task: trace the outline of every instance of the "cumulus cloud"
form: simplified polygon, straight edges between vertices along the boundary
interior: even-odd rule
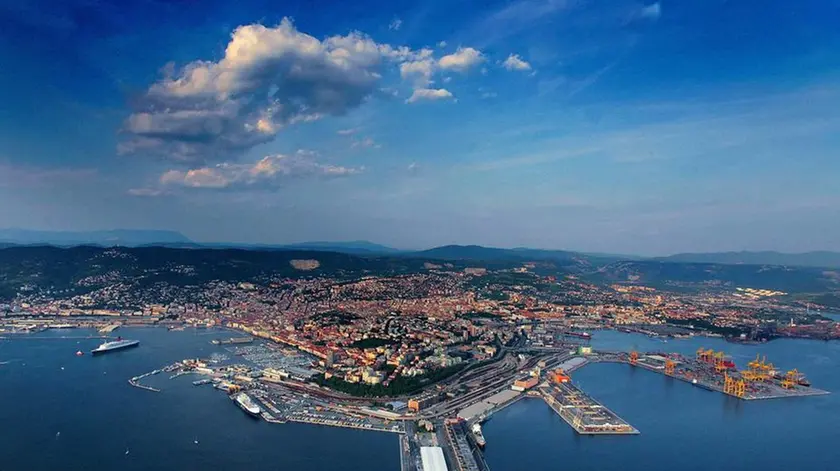
[[[412,95],[406,101],[406,103],[412,103],[425,100],[428,101],[434,101],[453,98],[452,93],[445,89],[422,89],[415,89]]]
[[[510,71],[530,71],[532,68],[530,64],[526,61],[522,59],[519,55],[515,54],[510,54],[506,60],[502,64],[504,68]]]
[[[469,47],[465,48],[459,47],[455,53],[444,56],[437,62],[442,69],[464,72],[484,61],[484,56],[479,50]]]
[[[390,24],[388,25],[389,30],[393,30],[396,31],[400,29],[402,25],[402,20],[398,18],[394,18]]]
[[[204,163],[223,160],[274,139],[279,131],[290,124],[316,120],[326,116],[340,115],[360,105],[378,89],[383,59],[398,62],[426,60],[432,56],[432,49],[415,50],[378,43],[360,32],[320,40],[297,30],[291,20],[284,18],[277,27],[256,24],[241,26],[234,31],[222,57],[218,62],[195,60],[177,71],[172,67],[138,100],[124,127],[127,138],[120,145],[120,152],[157,154],[188,163]]]
[[[317,162],[312,158],[312,153],[301,151],[291,155],[280,154],[267,156],[254,163],[221,163],[213,166],[201,167],[184,171],[180,170],[171,170],[166,172],[160,177],[159,182],[163,187],[175,187],[220,189],[238,187],[257,187],[261,185],[275,185],[287,178],[296,177],[333,177],[346,176],[360,173],[363,169],[331,165]]]
[[[431,78],[435,71],[435,63],[433,59],[429,58],[419,60],[403,62],[400,66],[400,74],[403,79],[412,81],[416,88],[426,88],[431,82]]]
[[[640,17],[655,20],[661,17],[662,12],[661,9],[661,4],[659,2],[643,7],[640,13]]]
[[[122,153],[158,156],[192,166],[202,165],[211,169],[213,164],[236,159],[255,146],[273,141],[284,128],[292,125],[345,114],[374,96],[383,95],[383,69],[388,65],[399,66],[400,75],[415,90],[408,102],[424,99],[452,98],[450,91],[431,88],[435,74],[442,70],[464,72],[486,60],[480,50],[463,46],[454,53],[438,58],[432,48],[412,49],[408,47],[378,43],[363,33],[356,32],[319,39],[299,31],[290,19],[285,18],[275,27],[257,24],[243,25],[234,30],[221,58],[216,61],[196,60],[178,68],[173,63],[163,68],[162,77],[133,102],[131,114],[125,121],[118,150]]]

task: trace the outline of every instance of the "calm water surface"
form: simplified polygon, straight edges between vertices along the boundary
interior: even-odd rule
[[[271,424],[249,418],[222,393],[208,386],[196,387],[191,384],[195,377],[188,375],[172,380],[164,373],[146,381],[162,389],[161,393],[149,392],[128,386],[127,379],[184,358],[203,356],[222,349],[209,343],[212,338],[224,336],[218,331],[198,331],[170,332],[157,328],[131,328],[114,332],[142,342],[139,348],[96,357],[73,355],[77,350],[90,351],[102,340],[59,340],[54,338],[65,335],[89,335],[89,331],[72,330],[47,332],[14,340],[0,340],[0,471],[163,470],[351,470],[396,471],[400,467],[397,435],[299,424]]]
[[[57,340],[56,336],[87,334],[83,331],[54,331],[0,342],[0,471],[79,470],[194,470],[223,469],[276,470],[399,470],[398,442],[395,435],[296,424],[274,425],[250,419],[221,393],[209,387],[193,387],[189,375],[171,381],[163,374],[146,381],[165,390],[158,394],[129,387],[127,378],[186,357],[206,356],[221,349],[208,343],[211,338],[226,335],[216,331],[168,332],[162,329],[124,329],[118,333],[142,341],[142,347],[99,357],[74,357],[74,351],[94,349],[100,340]],[[544,470],[653,471],[763,470],[806,469],[810,471],[835,470],[840,456],[840,342],[781,340],[755,346],[730,344],[718,339],[662,340],[607,331],[595,333],[595,348],[675,351],[690,355],[700,346],[728,351],[741,366],[759,352],[782,369],[800,368],[817,387],[835,392],[829,396],[746,403],[624,365],[591,365],[573,374],[576,382],[643,432],[635,437],[579,437],[540,400],[524,400],[494,416],[484,427],[488,443],[486,455],[492,471]]]
[[[483,428],[487,441],[486,458],[493,471],[513,470],[638,471],[788,470],[840,470],[840,343],[802,340],[779,340],[756,346],[732,344],[719,339],[670,340],[665,342],[643,336],[604,331],[595,333],[593,345],[602,349],[679,352],[691,356],[700,346],[728,352],[741,367],[758,353],[782,369],[800,368],[818,388],[833,391],[829,396],[746,402],[697,388],[686,383],[625,365],[611,364],[589,365],[573,374],[573,380],[586,391],[640,430],[641,436],[580,437],[541,400],[524,400],[494,415]]]

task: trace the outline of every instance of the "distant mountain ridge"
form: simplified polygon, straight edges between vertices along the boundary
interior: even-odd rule
[[[73,245],[134,246],[153,244],[191,244],[191,240],[179,232],[164,230],[132,230],[124,229],[89,231],[45,231],[11,228],[0,229],[0,243],[24,245],[37,245],[41,244],[48,245],[69,246]]]
[[[317,241],[296,243],[283,245],[279,247],[297,250],[334,251],[348,253],[352,253],[363,254],[367,253],[374,254],[390,254],[400,252],[400,250],[390,247],[363,240],[355,241]]]
[[[0,247],[15,245],[46,245],[67,246],[86,245],[138,247],[153,246],[176,248],[192,248],[237,249],[275,251],[282,250],[297,250],[340,253],[362,256],[393,256],[431,258],[441,260],[522,262],[539,261],[563,264],[602,265],[618,261],[648,261],[675,263],[698,263],[732,265],[766,265],[835,268],[840,268],[840,252],[816,251],[801,253],[784,253],[772,251],[753,251],[702,253],[683,253],[660,257],[644,257],[628,255],[599,254],[562,250],[534,249],[525,247],[499,248],[476,245],[447,245],[418,251],[402,250],[364,240],[346,241],[311,241],[287,244],[200,243],[191,240],[177,231],[157,230],[130,230],[122,229],[95,231],[41,231],[21,229],[0,229]]]
[[[813,267],[834,268],[840,268],[840,253],[828,251],[816,251],[801,253],[784,253],[772,251],[742,251],[738,252],[698,253],[683,253],[653,259],[659,261],[681,263],[709,263],[735,265],[770,265]]]

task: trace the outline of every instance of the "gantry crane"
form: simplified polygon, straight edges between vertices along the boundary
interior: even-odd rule
[[[741,398],[743,398],[746,392],[746,381],[743,379],[736,379],[728,375],[728,372],[724,372],[724,393],[735,396]]]
[[[707,350],[701,347],[697,351],[696,357],[697,361],[702,362],[708,363],[712,362],[712,359],[714,355],[714,350],[711,349]]]
[[[725,353],[721,351],[714,354],[714,361],[715,369],[718,373],[722,373],[726,371],[727,367],[725,363]]]
[[[783,378],[781,382],[782,387],[786,389],[794,389],[801,379],[801,375],[796,368],[787,372]]]
[[[669,358],[665,360],[665,374],[668,375],[673,376],[675,372],[675,370],[676,362]]]

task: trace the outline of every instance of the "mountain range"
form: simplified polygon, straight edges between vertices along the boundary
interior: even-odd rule
[[[177,231],[153,230],[129,230],[123,229],[92,231],[45,231],[11,228],[0,229],[0,242],[5,244],[34,245],[38,244],[64,246],[85,245],[120,246],[134,246],[150,244],[173,244],[188,243],[192,241]]]
[[[840,268],[840,252],[818,251],[802,253],[785,253],[770,251],[755,251],[700,253],[684,253],[661,257],[645,257],[622,255],[594,254],[573,251],[524,248],[498,248],[475,245],[449,245],[418,251],[402,250],[366,241],[315,241],[287,244],[198,243],[175,231],[148,230],[128,230],[122,229],[84,232],[50,231],[39,231],[20,229],[0,229],[0,247],[15,245],[49,245],[64,246],[89,245],[138,247],[143,246],[159,246],[179,248],[212,248],[225,249],[234,248],[254,250],[297,250],[340,253],[364,256],[394,256],[431,258],[441,260],[487,261],[540,261],[563,265],[574,264],[596,266],[614,262],[631,260],[676,263],[737,265],[765,265]]]

